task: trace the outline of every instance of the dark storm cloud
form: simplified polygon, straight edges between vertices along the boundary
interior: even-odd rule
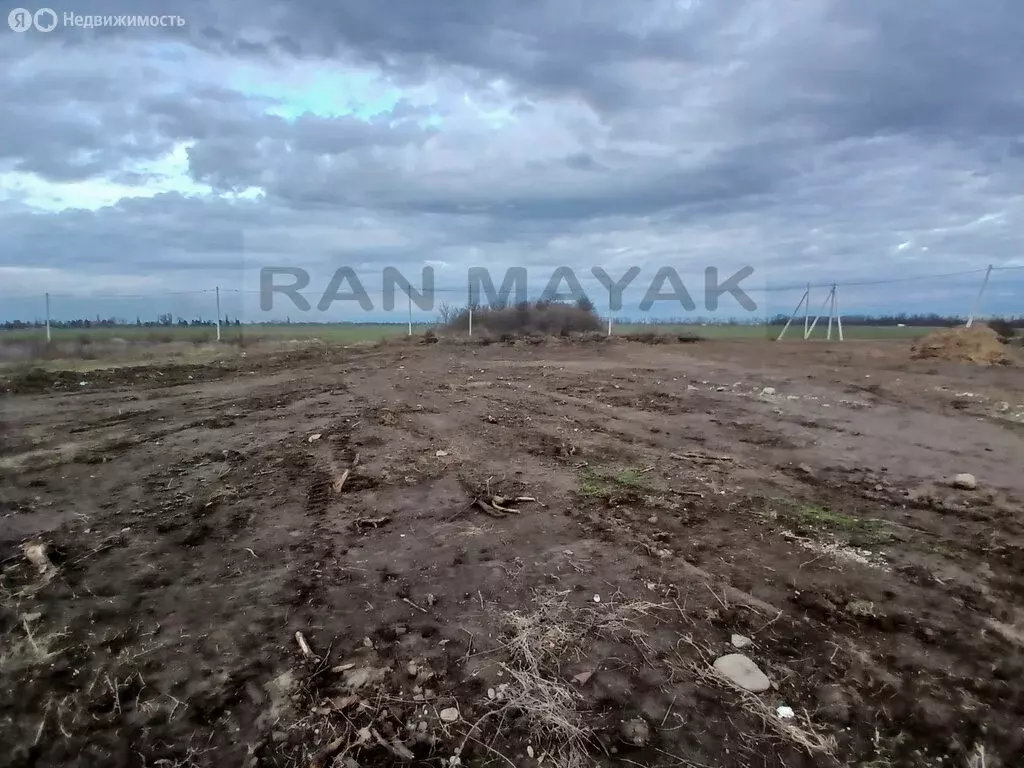
[[[1015,137],[1024,116],[1024,84],[1018,75],[1024,65],[1024,7],[1011,0],[987,0],[977,3],[942,0],[925,3],[893,3],[886,0],[867,0],[854,3],[826,3],[822,13],[812,15],[751,51],[746,76],[741,78],[734,106],[737,118],[746,121],[782,120],[809,128],[820,141],[903,132],[926,138],[946,137],[970,141],[981,135]]]
[[[0,122],[0,169],[5,161],[15,170],[35,173],[58,181],[85,178],[119,167],[126,161],[158,157],[171,149],[171,143],[164,137],[137,130],[139,122],[133,112],[133,105],[122,101],[124,93],[114,73],[29,71],[12,66],[0,75],[3,85],[3,118]]]
[[[655,0],[582,4],[565,0],[449,0],[445,2],[354,0],[297,0],[286,2],[219,1],[182,3],[177,11],[189,21],[189,34],[237,55],[269,55],[273,52],[311,57],[353,57],[412,78],[427,79],[434,68],[462,68],[485,78],[501,77],[520,85],[525,93],[545,92],[578,96],[604,112],[662,103],[666,95],[655,79],[644,80],[642,66],[672,65],[677,72],[712,66],[745,68],[729,105],[739,119],[754,117],[816,123],[833,135],[869,135],[878,131],[907,130],[930,134],[964,130],[1012,132],[1021,118],[1024,12],[1016,0],[932,0],[926,3],[896,3],[889,0],[779,4],[771,0],[726,3]],[[95,12],[145,12],[145,4],[94,2]]]

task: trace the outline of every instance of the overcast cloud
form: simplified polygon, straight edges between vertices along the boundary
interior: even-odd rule
[[[898,2],[891,0],[607,0],[584,3],[577,0],[186,0],[85,0],[53,10],[81,15],[176,14],[185,27],[0,31],[0,295],[96,292],[102,294],[254,289],[262,265],[294,265],[323,276],[344,263],[370,275],[391,264],[414,276],[427,261],[438,266],[438,285],[461,289],[469,266],[528,266],[541,288],[555,266],[604,266],[614,277],[635,264],[649,277],[663,264],[697,276],[710,264],[726,272],[748,263],[758,271],[750,286],[859,281],[1023,264],[1020,248],[1024,201],[1024,6],[1017,0]],[[844,290],[846,309],[967,310],[980,276]],[[1022,270],[995,275],[989,311],[1018,313]],[[755,295],[764,312],[789,311],[798,292]]]

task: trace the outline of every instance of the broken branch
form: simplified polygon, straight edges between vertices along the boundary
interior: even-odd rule
[[[339,493],[342,491],[345,484],[350,474],[351,469],[347,469],[333,482],[333,489],[335,493]]]
[[[428,612],[427,610],[416,604],[407,598],[402,598],[403,602],[404,602],[422,613],[427,614]]]
[[[301,631],[296,631],[295,636],[296,640],[303,655],[307,658],[311,658],[316,659],[316,657]]]
[[[505,515],[491,507],[488,503],[479,498],[474,501],[474,505],[490,516],[499,519],[503,519]]]
[[[707,454],[689,452],[687,453],[670,453],[669,458],[676,460],[692,460],[710,462],[730,462],[735,460],[730,456],[715,456]]]

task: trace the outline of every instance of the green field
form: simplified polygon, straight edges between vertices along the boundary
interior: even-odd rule
[[[222,341],[229,343],[283,340],[319,340],[342,344],[373,341],[406,335],[409,331],[405,324],[347,323],[343,324],[294,324],[226,326],[222,329]],[[138,342],[167,343],[187,341],[198,343],[215,341],[216,328],[201,326],[143,327],[128,325],[119,327],[75,328],[52,328],[52,341],[89,343],[117,339]],[[748,325],[649,324],[614,324],[613,333],[617,335],[648,332],[690,334],[710,339],[775,339],[782,326]],[[855,340],[914,339],[936,329],[928,327],[863,326],[844,326],[845,339]],[[7,343],[41,342],[45,340],[45,330],[40,328],[0,331],[0,345]],[[802,340],[802,323],[794,323],[787,333],[786,340]],[[825,339],[826,327],[820,322],[812,338]],[[413,324],[413,332],[419,334],[430,328],[433,324]],[[839,338],[834,327],[833,338]]]
[[[345,324],[224,325],[221,334],[222,341],[232,343],[241,341],[254,342],[262,340],[305,340],[314,339],[342,343],[374,341],[384,338],[406,335],[409,331],[406,324],[349,323]],[[216,340],[216,328],[206,326],[186,326],[152,327],[127,325],[112,327],[78,328],[55,328],[50,331],[53,342],[97,342],[117,339],[132,342],[170,343],[183,341],[200,343]],[[0,344],[7,342],[44,341],[47,333],[43,327],[0,331]],[[413,333],[421,333],[430,326],[413,324]]]
[[[776,339],[784,326],[754,325],[708,325],[686,324],[659,325],[653,324],[613,325],[613,333],[620,334],[652,332],[690,334],[709,339]],[[844,338],[848,340],[908,340],[917,338],[936,330],[932,327],[866,326],[852,326],[844,325]],[[801,341],[803,337],[803,322],[794,322],[786,333],[784,341]],[[811,338],[825,340],[827,332],[827,321],[824,325],[819,321]],[[838,339],[838,329],[834,326],[832,340]]]

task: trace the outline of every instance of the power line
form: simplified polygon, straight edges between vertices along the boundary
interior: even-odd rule
[[[833,280],[822,283],[810,283],[811,289],[829,289],[834,284],[844,287],[861,287],[887,285],[979,275],[985,272],[985,268],[950,272],[930,273],[884,278],[852,280]],[[132,300],[155,299],[167,297],[195,297],[214,294],[217,288],[186,291],[172,291],[141,293],[91,293],[85,294],[54,292],[48,294],[53,298],[63,298],[77,300]],[[808,286],[807,282],[797,284],[753,286],[743,285],[745,292],[778,293],[805,290]],[[45,293],[0,293],[0,299],[42,299]],[[426,293],[453,295],[465,295],[466,289],[462,287],[435,287]],[[263,295],[262,290],[221,288],[221,294],[244,295]],[[992,266],[992,272],[1007,272],[1024,270],[1024,265]]]

